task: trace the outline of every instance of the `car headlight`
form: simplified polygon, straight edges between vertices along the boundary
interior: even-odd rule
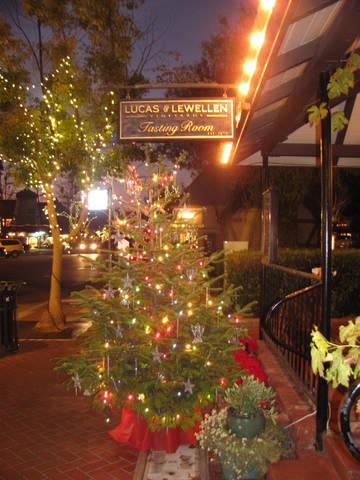
[[[97,244],[95,243],[91,243],[90,246],[91,251],[92,250],[96,250],[97,248]]]
[[[85,243],[80,243],[79,245],[79,249],[82,250],[84,250],[86,247]]]

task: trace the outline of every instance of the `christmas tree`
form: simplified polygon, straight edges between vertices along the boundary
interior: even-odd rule
[[[201,411],[227,386],[232,384],[240,375],[230,352],[239,348],[237,342],[244,332],[239,329],[230,311],[231,299],[234,291],[230,286],[224,292],[222,278],[214,276],[214,266],[223,260],[220,254],[207,255],[201,245],[197,226],[185,222],[186,212],[184,200],[175,184],[173,172],[156,163],[147,179],[140,179],[135,166],[130,166],[125,181],[126,191],[117,223],[118,227],[117,237],[128,239],[129,248],[97,263],[99,273],[98,284],[105,286],[101,290],[91,286],[76,294],[78,301],[92,322],[91,328],[84,334],[80,355],[62,360],[60,368],[69,374],[68,384],[88,395],[98,406],[102,407],[110,422],[110,412],[115,406],[128,407],[142,415],[151,430],[159,430],[165,427],[180,427],[185,430],[193,426],[201,416]]]

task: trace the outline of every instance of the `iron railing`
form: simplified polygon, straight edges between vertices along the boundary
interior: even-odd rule
[[[262,274],[263,275],[261,305],[261,334],[274,348],[282,357],[295,375],[300,381],[311,398],[315,401],[317,390],[317,380],[311,369],[310,347],[312,330],[314,325],[319,325],[321,317],[321,291],[322,285],[317,277],[311,274],[274,264],[264,264]]]
[[[271,306],[289,294],[301,290],[305,287],[319,283],[319,278],[315,275],[286,267],[280,265],[269,263],[262,264],[262,287],[260,305],[260,317],[263,322],[267,313]]]
[[[287,364],[295,375],[301,382],[312,399],[315,400],[317,391],[317,376],[313,374],[311,366],[310,348],[311,338],[311,333],[313,326],[319,324],[321,309],[321,283],[317,283],[287,295],[276,303],[269,309],[262,327],[266,340],[270,341],[281,356],[285,359]]]

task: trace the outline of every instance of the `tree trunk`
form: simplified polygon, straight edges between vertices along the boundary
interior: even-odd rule
[[[57,223],[57,217],[53,198],[50,193],[47,196],[47,204],[49,216],[49,223],[51,228],[53,240],[53,245],[52,266],[50,286],[49,299],[47,311],[42,316],[39,322],[37,323],[36,328],[48,331],[54,331],[63,330],[66,326],[65,317],[61,300],[62,294],[62,253],[63,249],[59,227]]]

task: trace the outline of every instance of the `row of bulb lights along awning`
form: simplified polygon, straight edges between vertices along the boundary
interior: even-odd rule
[[[255,27],[249,38],[249,47],[248,56],[243,65],[243,73],[238,88],[238,97],[235,120],[237,126],[239,125],[241,114],[242,105],[247,97],[248,97],[251,90],[251,83],[253,75],[256,71],[258,58],[262,47],[265,41],[265,38],[268,25],[276,0],[259,0],[259,4],[257,16],[255,22]],[[223,142],[220,162],[223,166],[229,164],[231,158],[233,147],[233,142]]]

